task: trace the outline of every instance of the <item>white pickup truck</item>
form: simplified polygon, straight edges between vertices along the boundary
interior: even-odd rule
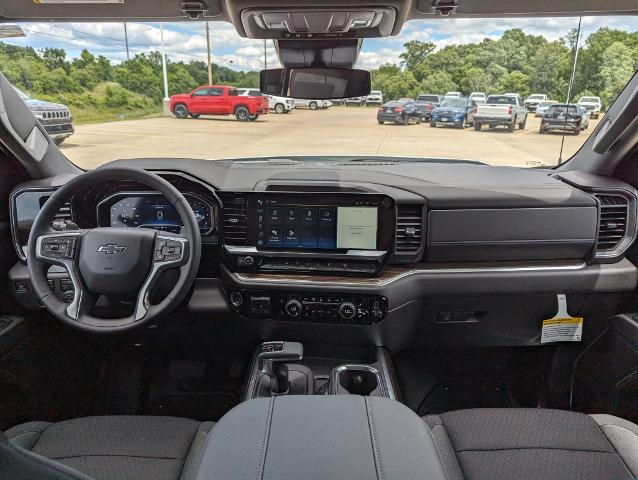
[[[490,129],[500,125],[506,126],[509,132],[513,132],[517,124],[520,130],[526,127],[527,110],[522,103],[520,96],[508,95],[490,95],[486,100],[485,104],[478,105],[474,120],[474,129],[479,132],[483,125],[488,125]]]
[[[540,103],[548,101],[548,98],[546,94],[533,94],[525,99],[524,104],[528,111],[535,112],[537,107]]]
[[[599,118],[601,112],[602,106],[600,97],[594,96],[583,96],[578,100],[578,104],[582,107],[589,113],[592,118],[597,119]]]

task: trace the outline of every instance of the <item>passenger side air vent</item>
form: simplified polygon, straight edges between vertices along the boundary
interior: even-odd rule
[[[597,252],[606,252],[615,250],[620,244],[627,232],[629,201],[625,196],[618,194],[606,194],[595,194],[599,201],[600,205],[600,215],[596,248]]]
[[[222,194],[221,197],[223,205],[222,212],[222,236],[224,244],[243,246],[247,244],[247,207],[245,198],[230,194]]]
[[[395,263],[406,263],[418,260],[422,252],[423,244],[423,205],[419,204],[399,204],[397,209],[395,253],[394,255]]]

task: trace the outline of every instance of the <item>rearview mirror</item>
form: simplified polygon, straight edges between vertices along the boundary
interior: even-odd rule
[[[315,99],[320,100],[346,98],[369,95],[371,87],[370,73],[365,70],[342,68],[326,68],[304,67],[305,68],[275,69],[261,70],[260,75],[260,89],[263,94],[303,99]]]

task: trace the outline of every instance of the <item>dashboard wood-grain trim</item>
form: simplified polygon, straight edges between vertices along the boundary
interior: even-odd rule
[[[407,276],[422,274],[438,274],[499,273],[531,271],[551,271],[578,270],[587,267],[583,261],[575,261],[553,262],[544,261],[530,262],[514,262],[480,263],[476,262],[422,263],[400,266],[387,266],[377,277],[348,277],[333,275],[283,274],[261,273],[227,273],[240,282],[271,284],[287,284],[291,283],[344,286],[371,286],[375,287],[387,285]]]

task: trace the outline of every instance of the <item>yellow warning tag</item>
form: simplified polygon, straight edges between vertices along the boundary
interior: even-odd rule
[[[542,327],[541,343],[572,341],[581,341],[583,325],[583,317],[570,317],[568,318],[555,318],[544,320]]]

